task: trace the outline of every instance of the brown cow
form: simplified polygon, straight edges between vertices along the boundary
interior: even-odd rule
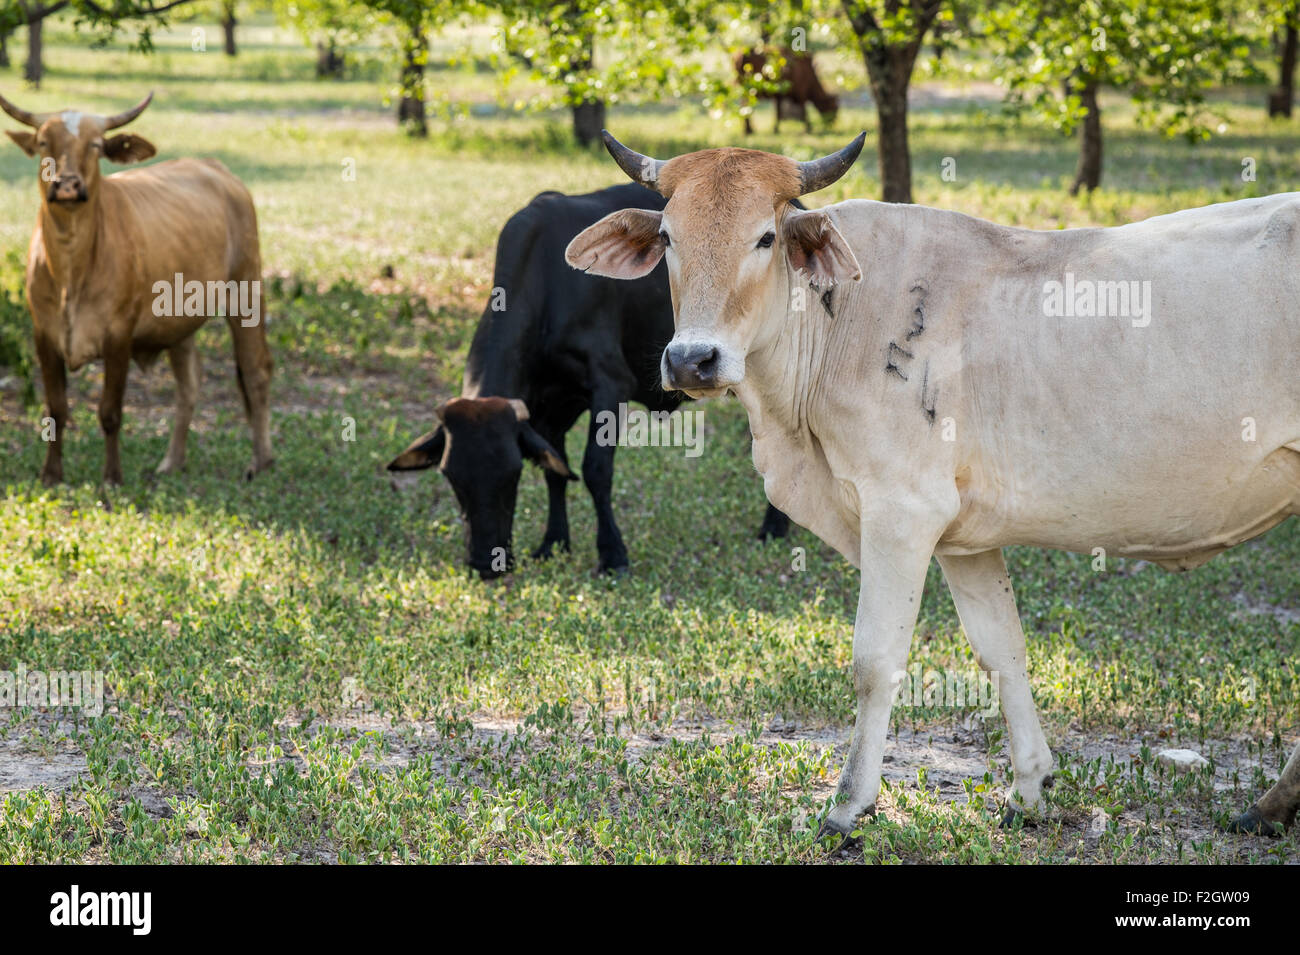
[[[782,48],[778,53],[784,62],[779,74],[774,69],[768,70],[768,55],[760,49],[737,53],[734,58],[735,69],[743,83],[751,75],[782,86],[784,92],[757,91],[758,99],[773,99],[775,107],[775,131],[779,133],[779,124],[782,119],[797,119],[803,122],[808,132],[812,132],[812,124],[805,105],[811,101],[828,124],[834,123],[839,105],[838,97],[826,91],[816,74],[810,55],[797,53],[789,48]],[[745,134],[753,133],[750,116],[745,116]]]
[[[66,372],[101,357],[105,362],[104,387],[98,411],[106,446],[103,479],[108,484],[122,483],[119,438],[126,379],[132,357],[145,369],[165,350],[177,382],[177,406],[169,448],[157,470],[162,474],[183,468],[186,439],[198,390],[199,370],[194,334],[210,315],[224,313],[232,332],[239,384],[252,431],[254,449],[248,477],[270,466],[269,389],[272,367],[262,316],[260,255],[255,211],[249,191],[216,160],[178,159],[100,178],[99,159],[125,164],[152,158],[156,147],[136,134],[104,135],[134,120],[150,104],[152,93],[131,110],[109,117],[72,111],[33,114],[0,97],[0,109],[32,129],[7,133],[30,156],[40,156],[40,210],[29,248],[26,286],[49,415],[53,423],[41,479],[48,485],[63,479],[62,446],[67,419]]]

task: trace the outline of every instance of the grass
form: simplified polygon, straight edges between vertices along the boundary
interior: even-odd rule
[[[377,59],[347,83],[314,83],[309,50],[260,24],[237,59],[189,52],[189,24],[160,37],[157,57],[78,47],[67,31],[50,30],[50,77],[41,92],[19,91],[15,72],[0,77],[0,91],[32,108],[118,109],[152,86],[159,97],[135,128],[166,156],[218,155],[248,183],[258,203],[272,319],[277,468],[248,485],[238,479],[249,452],[223,328],[200,333],[206,375],[186,474],[152,478],[165,447],[173,386],[162,366],[130,379],[122,490],[98,488],[103,445],[93,415],[100,369],[77,372],[66,486],[40,488],[39,408],[25,401],[30,357],[20,267],[36,204],[33,165],[14,148],[0,149],[0,595],[0,668],[105,670],[109,705],[104,713],[0,709],[0,862],[93,861],[1067,862],[1300,861],[1297,834],[1273,841],[1219,836],[1212,825],[1259,796],[1294,744],[1300,709],[1300,531],[1294,521],[1186,576],[1124,561],[1095,573],[1089,557],[1021,550],[1008,553],[1028,631],[1034,689],[1059,765],[1050,818],[1036,829],[997,830],[995,808],[1009,780],[1004,723],[966,708],[896,708],[880,814],[865,827],[861,853],[829,855],[812,836],[838,774],[853,710],[848,666],[858,574],[804,530],[786,544],[759,546],[751,539],[763,511],[742,409],[730,402],[704,405],[705,455],[653,448],[619,452],[614,501],[634,565],[630,577],[595,578],[594,519],[580,486],[571,497],[574,552],[489,587],[465,576],[453,496],[436,474],[397,492],[382,467],[457,388],[468,342],[489,289],[494,236],[510,213],[543,188],[583,191],[620,180],[608,160],[568,144],[562,115],[524,116],[496,106],[491,77],[471,69],[434,68],[432,85],[477,107],[472,116],[437,120],[428,143],[403,139],[378,104],[386,73]],[[1044,227],[1117,222],[1205,202],[1295,188],[1300,172],[1295,124],[1267,124],[1250,91],[1228,97],[1226,134],[1197,149],[1137,130],[1121,103],[1108,108],[1107,189],[1088,200],[1065,197],[1073,148],[1050,132],[1001,120],[994,104],[942,100],[916,109],[913,131],[917,200],[1007,222]],[[673,104],[612,113],[620,137],[659,155],[738,140],[737,128]],[[933,568],[909,661],[925,670],[967,673],[975,667],[937,568]],[[874,120],[860,95],[847,103],[836,131],[752,142],[805,157],[828,151]],[[522,483],[515,535],[521,551],[541,539],[544,484],[531,470]],[[1175,775],[1153,753],[1187,745],[1212,758],[1209,770]],[[870,161],[816,201],[878,193]],[[1257,159],[1258,182],[1241,182],[1241,157]],[[944,156],[957,159],[957,181],[940,178]],[[356,181],[340,176],[346,158],[356,159]]]

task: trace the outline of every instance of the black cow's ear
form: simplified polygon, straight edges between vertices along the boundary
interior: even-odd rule
[[[405,451],[388,464],[387,469],[393,471],[420,470],[439,465],[443,456],[446,441],[444,429],[440,426],[433,431],[421,436],[411,443]]]
[[[572,473],[558,453],[526,422],[521,422],[519,430],[519,444],[522,454],[542,467],[575,482],[577,477]]]
[[[146,160],[156,155],[156,148],[147,140],[134,133],[113,136],[104,140],[103,157],[115,163],[126,164]]]

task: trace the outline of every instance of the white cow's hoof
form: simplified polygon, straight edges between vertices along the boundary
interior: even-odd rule
[[[874,815],[876,809],[873,805],[860,812],[855,812],[848,803],[840,803],[830,809],[820,826],[815,838],[818,843],[829,837],[839,837],[841,841],[837,845],[835,851],[850,847],[859,841],[852,836],[859,827],[858,823],[863,816]]]
[[[1285,824],[1267,819],[1256,804],[1223,827],[1225,832],[1236,834],[1278,836],[1282,835],[1286,828]]]

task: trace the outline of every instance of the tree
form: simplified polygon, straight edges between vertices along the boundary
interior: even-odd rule
[[[912,203],[912,182],[910,148],[908,136],[908,91],[915,66],[928,34],[940,23],[950,24],[953,18],[950,0],[885,0],[881,3],[870,0],[842,0],[843,11],[867,70],[878,117],[877,146],[882,184],[882,200],[889,202]]]
[[[317,52],[316,74],[318,78],[340,79],[345,75],[347,64],[346,50],[376,30],[376,13],[356,0],[277,0],[274,8],[280,23],[293,26],[306,42],[313,45]]]
[[[28,32],[28,51],[24,69],[25,79],[34,86],[39,86],[43,75],[43,22],[48,17],[65,10],[72,12],[79,23],[88,27],[101,37],[111,36],[129,22],[136,26],[135,46],[146,51],[152,49],[150,23],[165,23],[165,14],[171,10],[191,2],[190,0],[68,0],[0,0],[0,23],[8,26],[25,25]]]
[[[692,0],[484,0],[505,21],[495,44],[497,68],[504,88],[523,73],[546,84],[549,93],[514,103],[518,109],[540,109],[562,106],[570,109],[575,139],[584,146],[597,142],[609,104],[631,100],[654,100],[671,95],[716,94],[718,82],[705,76],[701,63],[688,57],[691,52],[717,45],[718,18],[733,16],[735,9]]]
[[[397,120],[410,135],[423,138],[428,134],[426,106],[425,70],[427,66],[429,37],[459,13],[469,8],[456,0],[358,0],[362,5],[375,13],[379,23],[388,25],[398,31],[400,56]]]
[[[1080,154],[1070,193],[1096,189],[1101,182],[1103,149],[1100,91],[1106,87],[1122,91],[1137,105],[1139,123],[1194,142],[1209,138],[1212,112],[1204,108],[1206,89],[1246,73],[1250,44],[1236,23],[1231,0],[1182,0],[1175,4],[1154,0],[1016,0],[986,11],[987,37],[998,50],[1010,108],[1034,110],[1067,134],[1079,130]]]
[[[236,32],[237,21],[236,16],[236,0],[221,0],[220,7],[221,22],[224,33],[224,51],[227,56],[233,57],[237,55]]]
[[[1300,50],[1300,3],[1295,0],[1285,0],[1277,10],[1272,11],[1271,24],[1275,49],[1279,58],[1279,70],[1278,83],[1270,93],[1268,100],[1268,113],[1271,118],[1288,118],[1292,116],[1295,91],[1295,74],[1297,62],[1297,55]]]

